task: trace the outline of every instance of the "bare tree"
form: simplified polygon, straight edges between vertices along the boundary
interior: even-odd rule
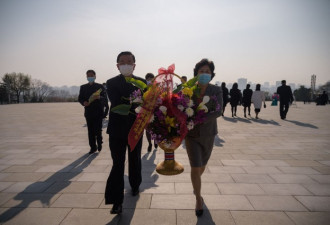
[[[17,102],[18,104],[19,102],[19,101],[21,93],[28,90],[30,86],[31,77],[22,73],[6,73],[2,79],[3,81],[7,86],[10,92],[14,92],[16,96]]]
[[[45,82],[42,81],[37,79],[32,79],[31,83],[30,94],[32,95],[31,102],[44,102],[44,101],[47,97],[52,91],[52,87]]]

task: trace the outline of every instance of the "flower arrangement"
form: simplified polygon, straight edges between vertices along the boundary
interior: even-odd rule
[[[158,143],[162,143],[167,147],[173,146],[173,139],[179,137],[181,142],[185,137],[188,131],[193,129],[197,125],[202,123],[205,119],[208,112],[216,111],[220,111],[220,106],[215,96],[205,96],[199,101],[200,90],[197,84],[198,77],[194,77],[177,89],[173,91],[173,76],[177,76],[181,79],[178,75],[174,74],[174,65],[172,65],[166,70],[162,67],[152,83],[148,87],[131,79],[127,81],[140,88],[133,92],[129,98],[130,105],[119,105],[111,110],[121,114],[127,114],[132,105],[137,105],[135,111],[137,114],[137,118],[131,130],[129,139],[138,141],[142,134],[144,129],[151,134],[151,138]],[[135,145],[131,146],[133,150]]]

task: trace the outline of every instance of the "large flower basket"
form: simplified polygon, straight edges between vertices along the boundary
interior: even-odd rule
[[[165,154],[165,160],[157,164],[156,170],[159,174],[166,175],[176,175],[181,173],[185,170],[181,163],[175,161],[174,156],[174,152],[181,144],[181,138],[179,137],[175,137],[168,141],[163,141],[159,143],[159,147],[164,150]]]

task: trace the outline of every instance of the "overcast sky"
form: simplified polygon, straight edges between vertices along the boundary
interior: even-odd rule
[[[134,74],[143,77],[149,72],[157,74],[157,69],[175,63],[177,74],[192,77],[195,64],[204,57],[215,62],[216,81],[231,83],[242,77],[249,81],[262,83],[266,81],[273,83],[279,80],[286,79],[288,83],[296,83],[310,85],[311,74],[317,74],[317,84],[322,84],[330,80],[330,0],[230,0],[226,1],[214,0],[129,0],[122,1],[100,0],[0,0],[0,76],[12,72],[21,72],[46,82],[53,86],[72,85],[80,85],[87,82],[85,72],[89,69],[94,69],[97,74],[96,82],[102,83],[119,73],[116,67],[116,57],[122,51],[131,50],[136,58],[136,68]]]

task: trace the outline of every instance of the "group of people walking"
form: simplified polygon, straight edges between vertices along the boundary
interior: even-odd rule
[[[264,92],[260,90],[261,85],[257,83],[255,91],[250,90],[250,84],[246,84],[246,89],[243,89],[243,94],[239,88],[238,90],[238,84],[235,82],[229,92],[225,82],[222,82],[221,86],[223,93],[223,104],[222,116],[224,116],[225,108],[228,102],[231,106],[232,117],[237,117],[237,105],[243,105],[244,116],[246,119],[248,112],[248,116],[251,116],[251,105],[253,102],[255,114],[255,118],[257,119],[262,107],[266,108],[265,100],[265,96]],[[276,98],[280,95],[280,115],[281,119],[285,119],[289,108],[289,104],[293,102],[293,96],[292,92],[291,87],[286,85],[286,81],[282,79],[282,85],[277,89]],[[277,104],[277,98],[276,100],[276,106]]]
[[[139,194],[142,180],[142,173],[141,154],[143,135],[139,140],[134,149],[130,149],[128,142],[128,134],[136,118],[136,113],[133,105],[128,115],[121,115],[113,112],[111,109],[121,104],[129,104],[129,96],[139,88],[126,81],[126,77],[130,77],[148,84],[155,77],[151,73],[146,75],[146,79],[133,75],[135,67],[135,56],[130,52],[126,51],[120,53],[117,57],[117,67],[120,74],[106,81],[106,87],[95,82],[96,74],[92,69],[86,72],[88,83],[81,86],[78,100],[85,110],[85,116],[87,124],[90,149],[89,154],[93,154],[98,151],[102,151],[102,120],[104,117],[104,104],[109,100],[111,102],[107,132],[109,135],[109,146],[112,159],[112,168],[106,183],[105,194],[105,204],[113,204],[110,214],[121,214],[123,209],[122,206],[124,198],[124,176],[126,151],[128,155],[128,178],[131,189],[131,193],[134,197]],[[205,169],[212,152],[214,139],[218,132],[217,125],[217,117],[221,116],[221,110],[206,113],[205,122],[196,126],[188,132],[185,138],[186,147],[191,169],[191,180],[196,199],[195,212],[196,216],[203,216],[203,207],[204,203],[201,193],[201,177]],[[214,96],[222,109],[223,105],[223,97],[221,88],[209,83],[215,75],[214,71],[215,67],[213,62],[207,59],[203,59],[195,65],[194,72],[194,76],[198,78],[198,85],[200,93],[196,101],[201,102],[204,96]],[[151,137],[147,133],[148,147],[148,153],[152,148]],[[154,147],[157,149],[159,143],[154,143]],[[98,90],[100,94],[95,94]]]
[[[107,104],[108,100],[111,102],[107,132],[109,136],[109,145],[111,156],[113,161],[111,171],[107,180],[105,191],[105,204],[113,204],[110,214],[121,214],[123,209],[122,206],[124,198],[124,178],[126,151],[128,156],[128,179],[131,189],[131,193],[134,197],[139,194],[142,181],[142,173],[141,153],[143,136],[139,140],[134,149],[130,149],[128,142],[128,135],[133,124],[136,118],[136,113],[133,105],[130,109],[130,113],[123,115],[115,113],[111,109],[121,104],[129,104],[129,98],[132,93],[139,89],[131,83],[127,82],[125,78],[130,77],[148,84],[154,78],[154,74],[148,73],[144,79],[133,74],[135,67],[135,57],[130,51],[120,53],[117,57],[117,68],[120,74],[108,80],[105,86],[95,82],[96,74],[94,70],[88,70],[86,74],[88,83],[81,86],[78,99],[81,105],[84,106],[85,114],[88,130],[88,136],[90,148],[89,154],[93,154],[98,151],[102,151],[102,119],[106,116],[104,109]],[[246,118],[246,109],[249,116],[251,103],[254,104],[257,119],[263,102],[265,103],[265,97],[258,84],[254,92],[250,89],[250,85],[247,86],[242,95],[236,82],[229,93],[224,82],[220,87],[209,83],[215,76],[215,67],[213,62],[207,59],[203,59],[193,68],[194,76],[198,80],[197,84],[200,91],[195,100],[197,102],[201,102],[204,96],[214,96],[219,105],[221,110],[207,112],[204,122],[195,126],[193,129],[189,130],[185,138],[186,148],[191,168],[191,180],[196,201],[195,209],[195,213],[198,217],[203,215],[204,201],[201,195],[201,190],[202,176],[212,153],[214,140],[218,132],[217,123],[217,118],[223,115],[226,105],[229,101],[231,105],[232,117],[236,116],[237,107],[241,102],[244,107],[244,115]],[[287,100],[291,100],[291,97],[285,98],[286,94],[290,92],[292,93],[290,87],[282,87],[277,90],[280,96],[280,102],[281,118],[285,118],[288,108]],[[151,136],[147,134],[148,146],[148,153],[152,148]],[[154,143],[154,147],[157,149],[159,143]]]

